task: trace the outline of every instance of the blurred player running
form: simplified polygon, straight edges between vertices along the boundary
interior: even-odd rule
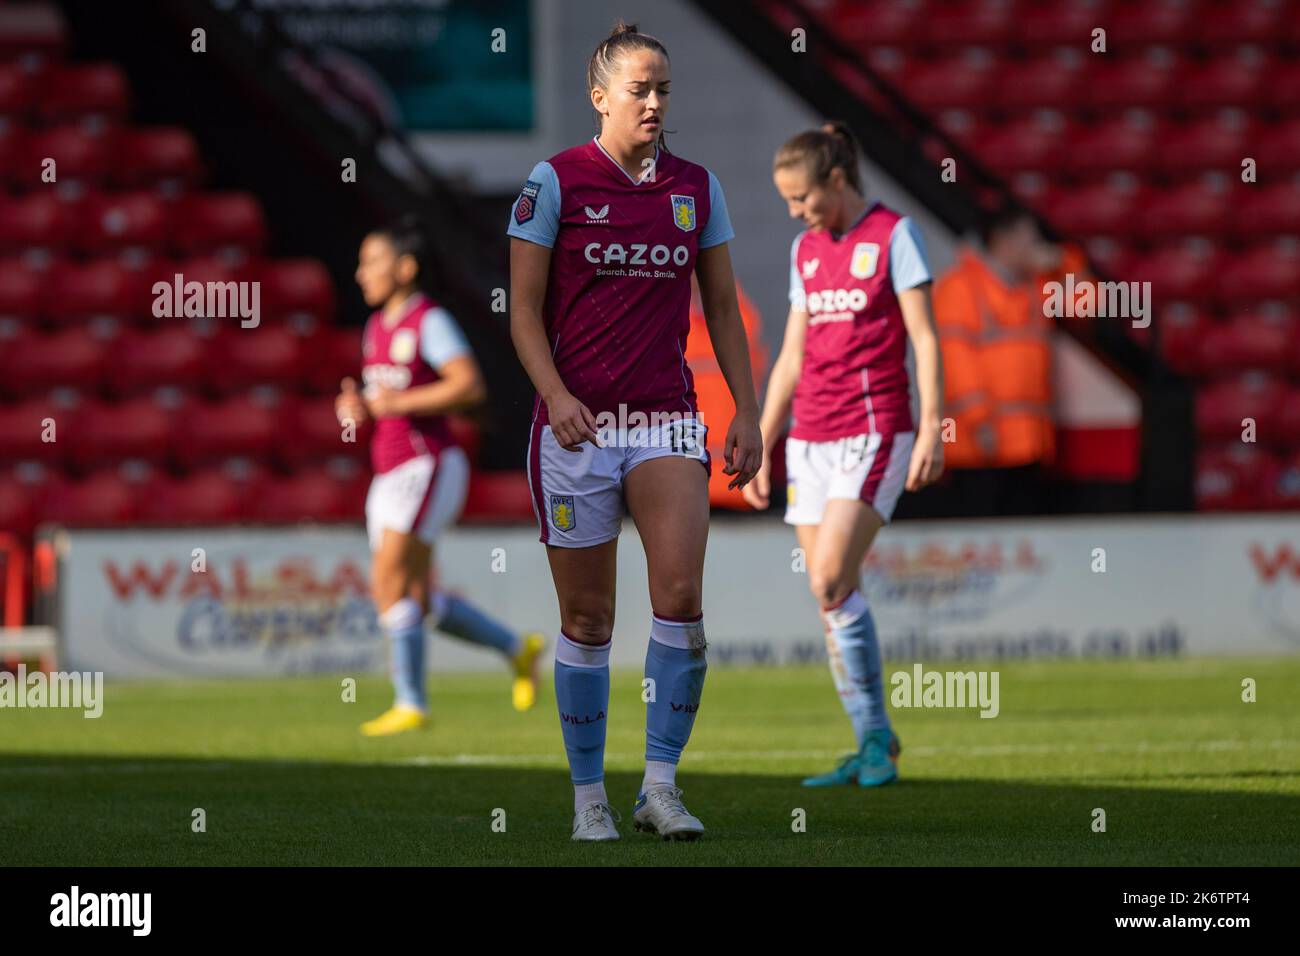
[[[705,828],[682,804],[674,775],[698,710],[707,666],[701,590],[709,514],[709,457],[684,350],[688,330],[692,271],[698,276],[711,342],[738,410],[723,445],[732,487],[746,485],[762,461],[757,408],[727,243],[733,236],[720,186],[708,169],[669,154],[661,134],[668,106],[669,62],[663,44],[620,22],[589,61],[587,87],[601,123],[599,136],[535,165],[511,213],[511,331],[522,363],[537,390],[528,461],[534,502],[560,605],[555,674],[557,700],[575,795],[573,840],[600,841],[619,838],[604,785],[604,756],[609,698],[609,656],[614,619],[616,542],[626,508],[634,520],[646,554],[652,614],[645,668],[647,681],[646,768],[633,816],[636,828],[676,839],[696,839]],[[612,416],[628,428],[598,424]],[[641,415],[654,416],[648,425],[632,424]]]
[[[380,623],[390,643],[391,675],[396,697],[393,707],[360,728],[368,736],[390,735],[427,725],[425,618],[441,632],[500,651],[514,670],[513,702],[517,711],[532,708],[536,697],[536,665],[545,642],[540,634],[518,636],[459,596],[441,591],[430,594],[431,547],[439,533],[458,518],[466,497],[470,469],[464,451],[455,444],[444,415],[479,404],[486,391],[476,362],[452,315],[418,290],[419,266],[425,243],[416,225],[407,223],[370,233],[361,244],[356,278],[367,305],[377,308],[366,324],[363,340],[363,392],[352,379],[345,379],[335,406],[341,422],[375,420],[370,449],[374,475],[366,501],[366,522],[372,558],[372,593]]]
[[[806,786],[849,784],[874,787],[895,780],[899,742],[890,725],[883,688],[882,661],[872,614],[858,586],[862,562],[880,528],[889,521],[902,489],[916,490],[938,479],[944,463],[940,434],[942,370],[930,299],[931,277],[921,236],[911,220],[862,195],[858,146],[849,129],[839,122],[794,136],[775,154],[774,181],[792,216],[809,227],[795,238],[791,252],[790,311],[780,353],[771,371],[761,422],[765,451],[762,469],[743,494],[755,509],[769,506],[772,443],[780,436],[793,403],[794,422],[785,445],[788,480],[786,522],[793,525],[806,558],[810,587],[821,609],[832,676],[856,737],[856,749],[828,773],[804,780]],[[914,425],[906,360],[909,337],[915,354],[921,419]]]

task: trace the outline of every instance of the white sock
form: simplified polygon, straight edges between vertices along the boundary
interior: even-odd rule
[[[603,779],[594,783],[574,785],[574,799],[575,813],[587,806],[597,803],[608,804],[608,800]]]
[[[675,786],[675,776],[677,765],[672,763],[655,761],[647,761],[641,790],[643,794],[653,786]]]

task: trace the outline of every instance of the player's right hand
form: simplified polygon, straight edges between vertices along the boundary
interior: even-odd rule
[[[602,447],[596,432],[596,422],[594,417],[586,406],[569,393],[565,392],[547,402],[548,420],[557,443],[567,451],[578,452],[582,443],[589,441],[596,447]]]
[[[770,504],[771,466],[770,455],[764,453],[762,465],[752,481],[743,486],[742,493],[745,501],[753,508],[757,510],[766,510]]]
[[[340,424],[344,424],[350,419],[360,426],[367,418],[367,411],[354,379],[349,377],[342,380],[339,395],[336,399],[336,415]]]

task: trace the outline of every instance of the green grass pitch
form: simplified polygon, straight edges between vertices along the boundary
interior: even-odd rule
[[[513,712],[506,675],[431,676],[432,728],[378,741],[360,737],[357,726],[389,703],[388,685],[380,676],[359,680],[356,703],[343,703],[339,678],[106,684],[104,715],[96,721],[67,710],[0,710],[0,841],[5,865],[767,865],[1094,865],[1293,865],[1300,860],[1300,658],[939,665],[944,668],[993,667],[1001,672],[1001,713],[984,720],[973,710],[891,710],[904,749],[899,782],[877,790],[800,788],[801,775],[826,769],[848,745],[849,729],[824,668],[712,669],[692,742],[678,776],[687,805],[708,827],[699,844],[668,844],[632,830],[630,815],[642,764],[644,706],[637,672],[615,672],[609,729],[606,787],[623,820],[618,844],[571,844],[571,798],[549,677],[532,713]],[[1258,702],[1240,700],[1245,676],[1258,682]],[[206,833],[192,832],[193,809],[206,812]],[[1106,832],[1093,832],[1093,808],[1105,809]],[[504,833],[492,829],[496,809],[504,810]],[[797,810],[805,812],[806,832],[794,832]]]

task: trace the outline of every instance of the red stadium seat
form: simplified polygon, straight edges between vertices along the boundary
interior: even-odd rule
[[[59,184],[74,182],[97,185],[104,181],[112,160],[111,142],[99,132],[72,126],[60,126],[45,130],[33,132],[24,139],[24,156],[21,168],[15,178],[18,182],[33,188],[45,186],[42,180],[46,159],[54,159],[54,168]]]
[[[923,42],[931,46],[941,47],[996,46],[1006,43],[1012,35],[1017,6],[1009,0],[958,0],[954,2],[929,5],[919,23],[924,27]]]
[[[42,288],[43,274],[25,267],[21,261],[16,259],[0,260],[0,319],[16,319],[31,324],[39,317]],[[0,222],[4,219],[3,209],[0,209]]]
[[[260,205],[255,197],[246,193],[194,194],[178,201],[174,237],[175,249],[182,255],[208,254],[228,250],[239,250],[250,256],[260,255],[266,244],[267,230]]]
[[[1268,444],[1287,452],[1300,449],[1300,385],[1293,385],[1289,389],[1279,410],[1275,424],[1276,432],[1268,436]]]
[[[1172,105],[1177,99],[1178,60],[1165,49],[1142,55],[1113,57],[1109,54],[1085,60],[1084,75],[1081,86],[1084,104],[1107,115],[1121,109],[1135,107],[1159,109]]]
[[[127,330],[116,340],[106,376],[106,383],[111,390],[120,395],[143,394],[164,386],[175,386],[198,390],[206,386],[213,366],[211,343],[186,325],[168,325],[153,331]]]
[[[51,192],[46,191],[15,197],[0,194],[0,254],[9,256],[28,255],[37,249],[51,253],[62,252],[69,247],[75,234],[74,216],[68,204]]]
[[[1300,510],[1300,450],[1281,461],[1272,475],[1273,481],[1266,491],[1265,498],[1266,507],[1279,510]]]
[[[1067,125],[1061,114],[1044,112],[1031,117],[1012,120],[990,129],[989,135],[976,145],[978,156],[992,171],[1005,174],[1028,170],[1052,170],[1057,167],[1067,140]]]
[[[302,521],[336,521],[363,516],[364,501],[350,491],[356,487],[356,483],[341,480],[322,468],[311,468],[270,482],[255,504],[255,518],[270,523],[292,523]]]
[[[1284,62],[1273,67],[1266,78],[1262,92],[1269,107],[1277,112],[1294,114],[1300,111],[1300,62]]]
[[[27,128],[12,122],[0,122],[0,187],[15,187],[28,183],[28,145],[31,133]]]
[[[1113,6],[1106,19],[1108,48],[1117,48],[1158,44],[1178,45],[1187,43],[1195,34],[1195,17],[1192,5],[1180,0],[1127,0]]]
[[[896,46],[914,44],[924,36],[923,11],[919,4],[902,4],[892,0],[832,0],[829,5],[820,5],[823,21],[848,43],[868,42],[882,46]]]
[[[1250,510],[1268,506],[1268,499],[1261,493],[1269,476],[1275,473],[1277,462],[1272,453],[1257,446],[1238,442],[1232,445],[1203,449],[1197,453],[1195,464],[1195,496],[1198,510]]]
[[[304,258],[269,261],[258,266],[255,271],[261,283],[261,301],[264,314],[272,320],[289,320],[307,317],[321,324],[334,322],[336,306],[333,282],[328,272],[318,260]]]
[[[1130,235],[1141,218],[1134,215],[1135,209],[1144,209],[1146,203],[1142,192],[1131,182],[1121,183],[1098,183],[1058,189],[1044,197],[1039,207],[1054,226],[1071,236]]]
[[[105,255],[131,249],[160,253],[165,250],[170,230],[170,213],[167,203],[155,193],[139,191],[119,194],[98,194],[88,197],[82,212],[81,228],[76,244],[86,255]]]
[[[140,518],[145,522],[171,525],[182,524],[228,524],[248,518],[249,507],[254,499],[246,495],[246,489],[219,468],[209,468],[196,471],[178,479],[164,477],[150,486],[150,494],[143,503]]]
[[[1162,139],[1160,122],[1148,113],[1136,111],[1121,118],[1103,121],[1083,129],[1071,136],[1062,157],[1062,163],[1068,169],[1081,174],[1112,170],[1147,171],[1151,169],[1160,153]]]
[[[0,473],[0,531],[15,533],[22,537],[27,537],[34,530],[37,519],[37,496],[30,485],[11,475]]]
[[[27,460],[36,461],[56,470],[60,468],[66,456],[67,444],[58,440],[63,428],[76,413],[76,406],[41,397],[18,402],[0,402],[0,461],[11,462]],[[45,441],[46,436],[52,437],[54,441]]]
[[[148,313],[149,293],[142,273],[110,260],[100,259],[82,263],[67,261],[52,266],[45,284],[43,314],[53,324],[70,324],[93,318],[109,317],[126,322],[137,320]]]
[[[995,82],[994,101],[1005,110],[1025,110],[1035,108],[1070,108],[1077,100],[1084,77],[1083,59],[1071,50],[1072,55],[1059,55],[1018,62],[1010,62],[1000,67]]]
[[[130,104],[129,87],[125,76],[120,68],[110,63],[79,65],[66,65],[50,69],[42,75],[38,111],[41,118],[47,124],[76,121],[94,117],[119,123],[127,118]]]
[[[1203,344],[1203,367],[1207,373],[1213,375],[1250,370],[1259,370],[1284,376],[1290,364],[1289,348],[1299,330],[1295,318],[1289,314],[1245,313],[1234,317],[1230,321],[1217,324],[1207,331]]]
[[[118,187],[133,188],[167,185],[190,187],[197,185],[203,178],[203,165],[194,139],[186,129],[168,127],[127,129],[120,132],[116,140],[115,161],[111,173],[112,180]]]
[[[931,61],[917,61],[906,63],[898,86],[906,98],[924,109],[962,108],[977,109],[987,105],[992,94],[995,74],[992,62],[988,57],[964,57]]]
[[[1018,38],[1023,45],[1032,49],[1058,45],[1078,46],[1085,42],[1091,42],[1091,31],[1099,25],[1107,10],[1108,4],[1094,0],[1060,0],[1053,3],[1022,5],[1013,24]]]
[[[240,328],[236,321],[213,340],[213,350],[218,357],[211,381],[219,391],[232,391],[259,384],[277,385],[289,390],[298,389],[307,352],[300,336],[290,329],[264,323],[252,328]]]
[[[1201,440],[1209,442],[1241,442],[1243,435],[1243,419],[1254,419],[1257,441],[1264,442],[1276,434],[1277,415],[1286,394],[1286,387],[1283,380],[1260,373],[1248,373],[1243,375],[1206,384],[1198,390],[1195,400],[1195,413],[1197,433]]]
[[[108,356],[110,339],[102,332],[85,328],[72,328],[53,333],[33,336],[19,341],[13,352],[7,374],[10,387],[20,394],[34,394],[62,386],[95,391],[101,386]]]
[[[1178,82],[1178,94],[1181,105],[1188,110],[1200,110],[1254,103],[1262,92],[1270,64],[1257,50],[1249,49],[1243,52],[1218,56],[1205,63],[1184,68]]]
[[[515,522],[534,520],[533,500],[526,472],[521,470],[500,472],[477,472],[472,475],[465,507],[463,513],[463,520],[468,523]]]
[[[357,427],[350,433],[354,440],[347,441],[342,427],[338,422],[334,407],[335,394],[300,400],[296,405],[294,422],[277,448],[277,459],[288,467],[296,467],[308,463],[316,463],[337,457],[350,458],[362,463],[368,461],[369,426]]]
[[[1200,4],[1192,21],[1196,42],[1205,47],[1222,47],[1243,44],[1266,44],[1274,42],[1278,37],[1286,15],[1294,10],[1293,6],[1268,0],[1214,0],[1216,2]]]
[[[1139,207],[1140,215],[1135,215],[1133,224],[1141,234],[1149,238],[1172,238],[1190,235],[1217,236],[1229,218],[1231,203],[1229,191],[1221,182],[1193,182],[1150,194]]]
[[[234,313],[239,303],[231,300],[228,292],[233,288],[228,284],[248,281],[251,277],[247,269],[219,258],[208,256],[198,256],[182,260],[158,259],[149,261],[142,270],[147,288],[151,291],[149,321],[168,324],[183,318],[209,319],[214,327],[241,327],[242,318]],[[184,309],[191,304],[188,290],[191,283],[196,283],[205,292],[198,306],[203,315],[186,315]],[[227,315],[208,315],[208,283],[216,283],[216,296],[210,305],[218,312],[225,311]],[[166,291],[155,295],[152,291],[158,282],[166,285]],[[176,275],[181,277],[180,301],[176,301]]]
[[[24,118],[28,115],[35,101],[35,92],[30,73],[17,63],[0,63],[0,116],[11,120]]]
[[[327,326],[321,328],[309,337],[307,344],[309,356],[304,371],[305,381],[310,389],[333,399],[337,395],[341,380],[345,377],[351,377],[361,383],[361,346],[362,330],[356,327],[348,328],[336,328]]]
[[[1245,155],[1257,161],[1259,179],[1276,178],[1282,175],[1295,173],[1296,157],[1300,155],[1300,117],[1267,126],[1261,130],[1258,139]]]
[[[1160,351],[1165,362],[1178,373],[1191,376],[1201,375],[1205,373],[1203,344],[1207,334],[1214,326],[1211,320],[1201,311],[1187,303],[1172,303],[1161,310],[1157,320],[1160,324]]]
[[[136,398],[117,403],[86,402],[79,409],[71,424],[71,460],[78,467],[88,469],[97,466],[116,464],[128,459],[138,459],[157,465],[163,465],[168,460],[174,414],[148,398]]]
[[[1221,269],[1218,276],[1217,293],[1220,301],[1230,306],[1245,301],[1294,298],[1300,288],[1300,251],[1293,236],[1273,243],[1258,245],[1228,260]]]
[[[1215,286],[1215,270],[1218,257],[1214,246],[1203,242],[1189,242],[1159,248],[1153,252],[1130,263],[1122,277],[1131,280],[1150,281],[1157,301],[1202,299],[1211,295]]]
[[[119,526],[133,523],[137,519],[144,494],[140,485],[128,480],[112,469],[95,473],[80,481],[65,478],[57,479],[52,483],[40,507],[40,520],[70,526]]]
[[[284,431],[278,410],[270,403],[241,395],[218,402],[192,402],[178,413],[176,439],[173,446],[174,459],[184,467],[191,468],[236,456],[245,456],[257,461],[268,461]]]
[[[1169,128],[1162,138],[1158,154],[1160,168],[1171,174],[1202,170],[1240,169],[1241,159],[1248,155],[1257,135],[1253,124],[1239,111],[1229,110],[1216,116]]]
[[[1233,214],[1228,223],[1234,233],[1242,239],[1255,239],[1277,234],[1300,234],[1300,182],[1291,181],[1272,184],[1246,184],[1239,188],[1233,207]]]

